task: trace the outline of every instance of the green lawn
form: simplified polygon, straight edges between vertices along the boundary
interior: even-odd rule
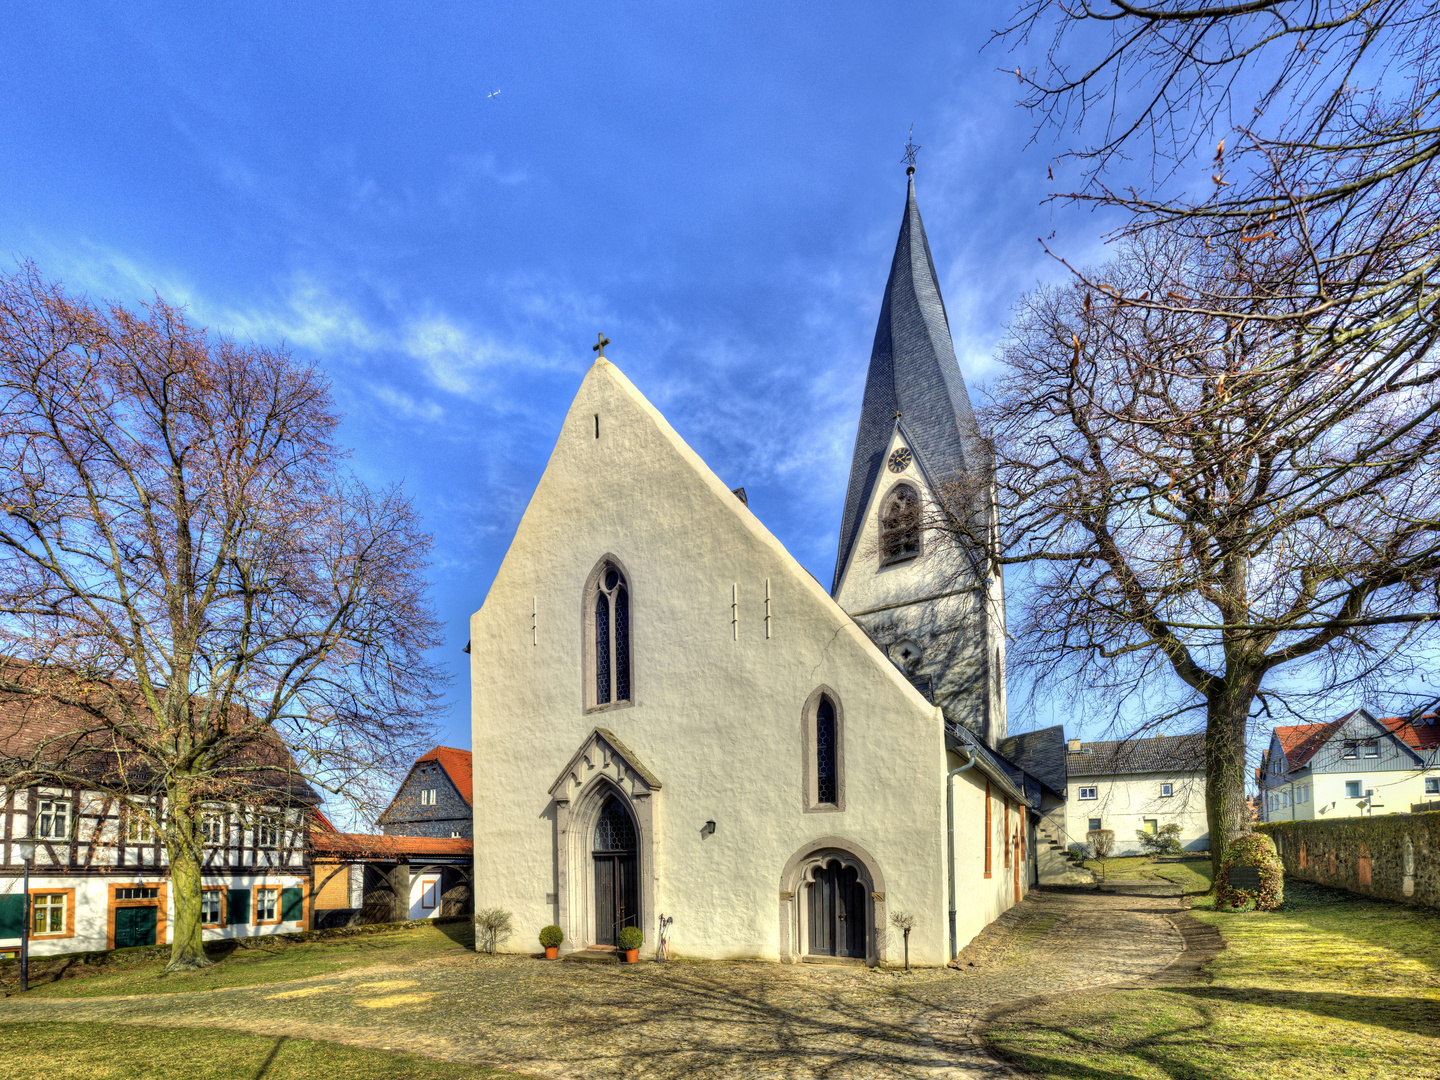
[[[443,952],[459,952],[473,946],[473,924],[467,921],[326,940],[303,942],[280,941],[242,948],[221,942],[206,946],[215,965],[194,973],[166,973],[164,958],[132,963],[120,951],[106,964],[82,965],[69,959],[32,960],[29,993],[35,996],[74,997],[186,992],[284,981],[379,964],[408,964]],[[12,963],[3,974],[4,989],[11,994],[17,990],[18,970]]]
[[[1187,894],[1208,892],[1212,883],[1212,871],[1209,856],[1156,859],[1146,856],[1128,856],[1104,860],[1104,866],[1097,860],[1086,861],[1085,867],[1095,873],[1098,880],[1136,880],[1167,881],[1181,886]]]
[[[1335,1077],[1380,1079],[1440,1076],[1440,913],[1370,900],[1292,881],[1281,912],[1232,915],[1197,907],[1193,916],[1220,929],[1227,948],[1192,979],[1151,989],[1068,996],[1042,1007],[1006,1017],[986,1034],[993,1048],[1005,1058],[1046,1080],[1213,1080]]]
[[[353,1048],[330,1043],[210,1029],[160,1028],[121,1024],[83,1023],[0,1023],[0,1078],[63,1080],[190,1080],[311,1080],[320,1077],[354,1080],[487,1080],[518,1076],[495,1069],[441,1061],[417,1055]]]

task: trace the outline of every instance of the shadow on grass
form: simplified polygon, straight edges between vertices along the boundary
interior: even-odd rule
[[[1242,987],[1182,986],[1166,988],[1166,992],[1202,1001],[1283,1010],[1288,1012],[1301,1011],[1326,1018],[1386,1027],[1394,1031],[1433,1038],[1440,1037],[1440,1001],[1419,997],[1386,997],[1318,991],[1283,991]]]

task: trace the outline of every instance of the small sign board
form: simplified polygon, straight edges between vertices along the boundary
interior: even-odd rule
[[[1233,889],[1242,889],[1252,891],[1258,891],[1260,887],[1260,868],[1255,866],[1242,866],[1236,865],[1230,867],[1228,874],[1229,886]]]

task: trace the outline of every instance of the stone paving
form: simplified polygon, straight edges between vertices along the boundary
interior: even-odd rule
[[[628,1077],[699,1080],[768,1077],[846,1079],[1014,1076],[977,1046],[970,1031],[980,1013],[1005,1001],[1136,980],[1162,969],[1178,956],[1184,942],[1168,916],[1181,908],[1178,890],[1133,889],[1123,893],[1035,890],[965,951],[958,969],[897,971],[801,964],[675,962],[634,965],[551,963],[515,956],[445,955],[406,969],[378,967],[257,987],[171,995],[67,999],[59,1013],[53,998],[5,1002],[3,1020],[54,1019],[228,1028],[426,1054],[546,1076],[594,1080]]]

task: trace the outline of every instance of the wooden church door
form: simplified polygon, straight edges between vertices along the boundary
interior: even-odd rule
[[[592,851],[595,891],[595,944],[615,946],[618,929],[628,925],[640,926],[638,858],[637,854],[638,842],[635,824],[623,802],[613,796],[603,808],[596,826]]]
[[[856,869],[833,862],[820,868],[816,873],[814,882],[809,886],[810,930],[809,954],[863,958],[867,957],[866,910],[865,890]]]

